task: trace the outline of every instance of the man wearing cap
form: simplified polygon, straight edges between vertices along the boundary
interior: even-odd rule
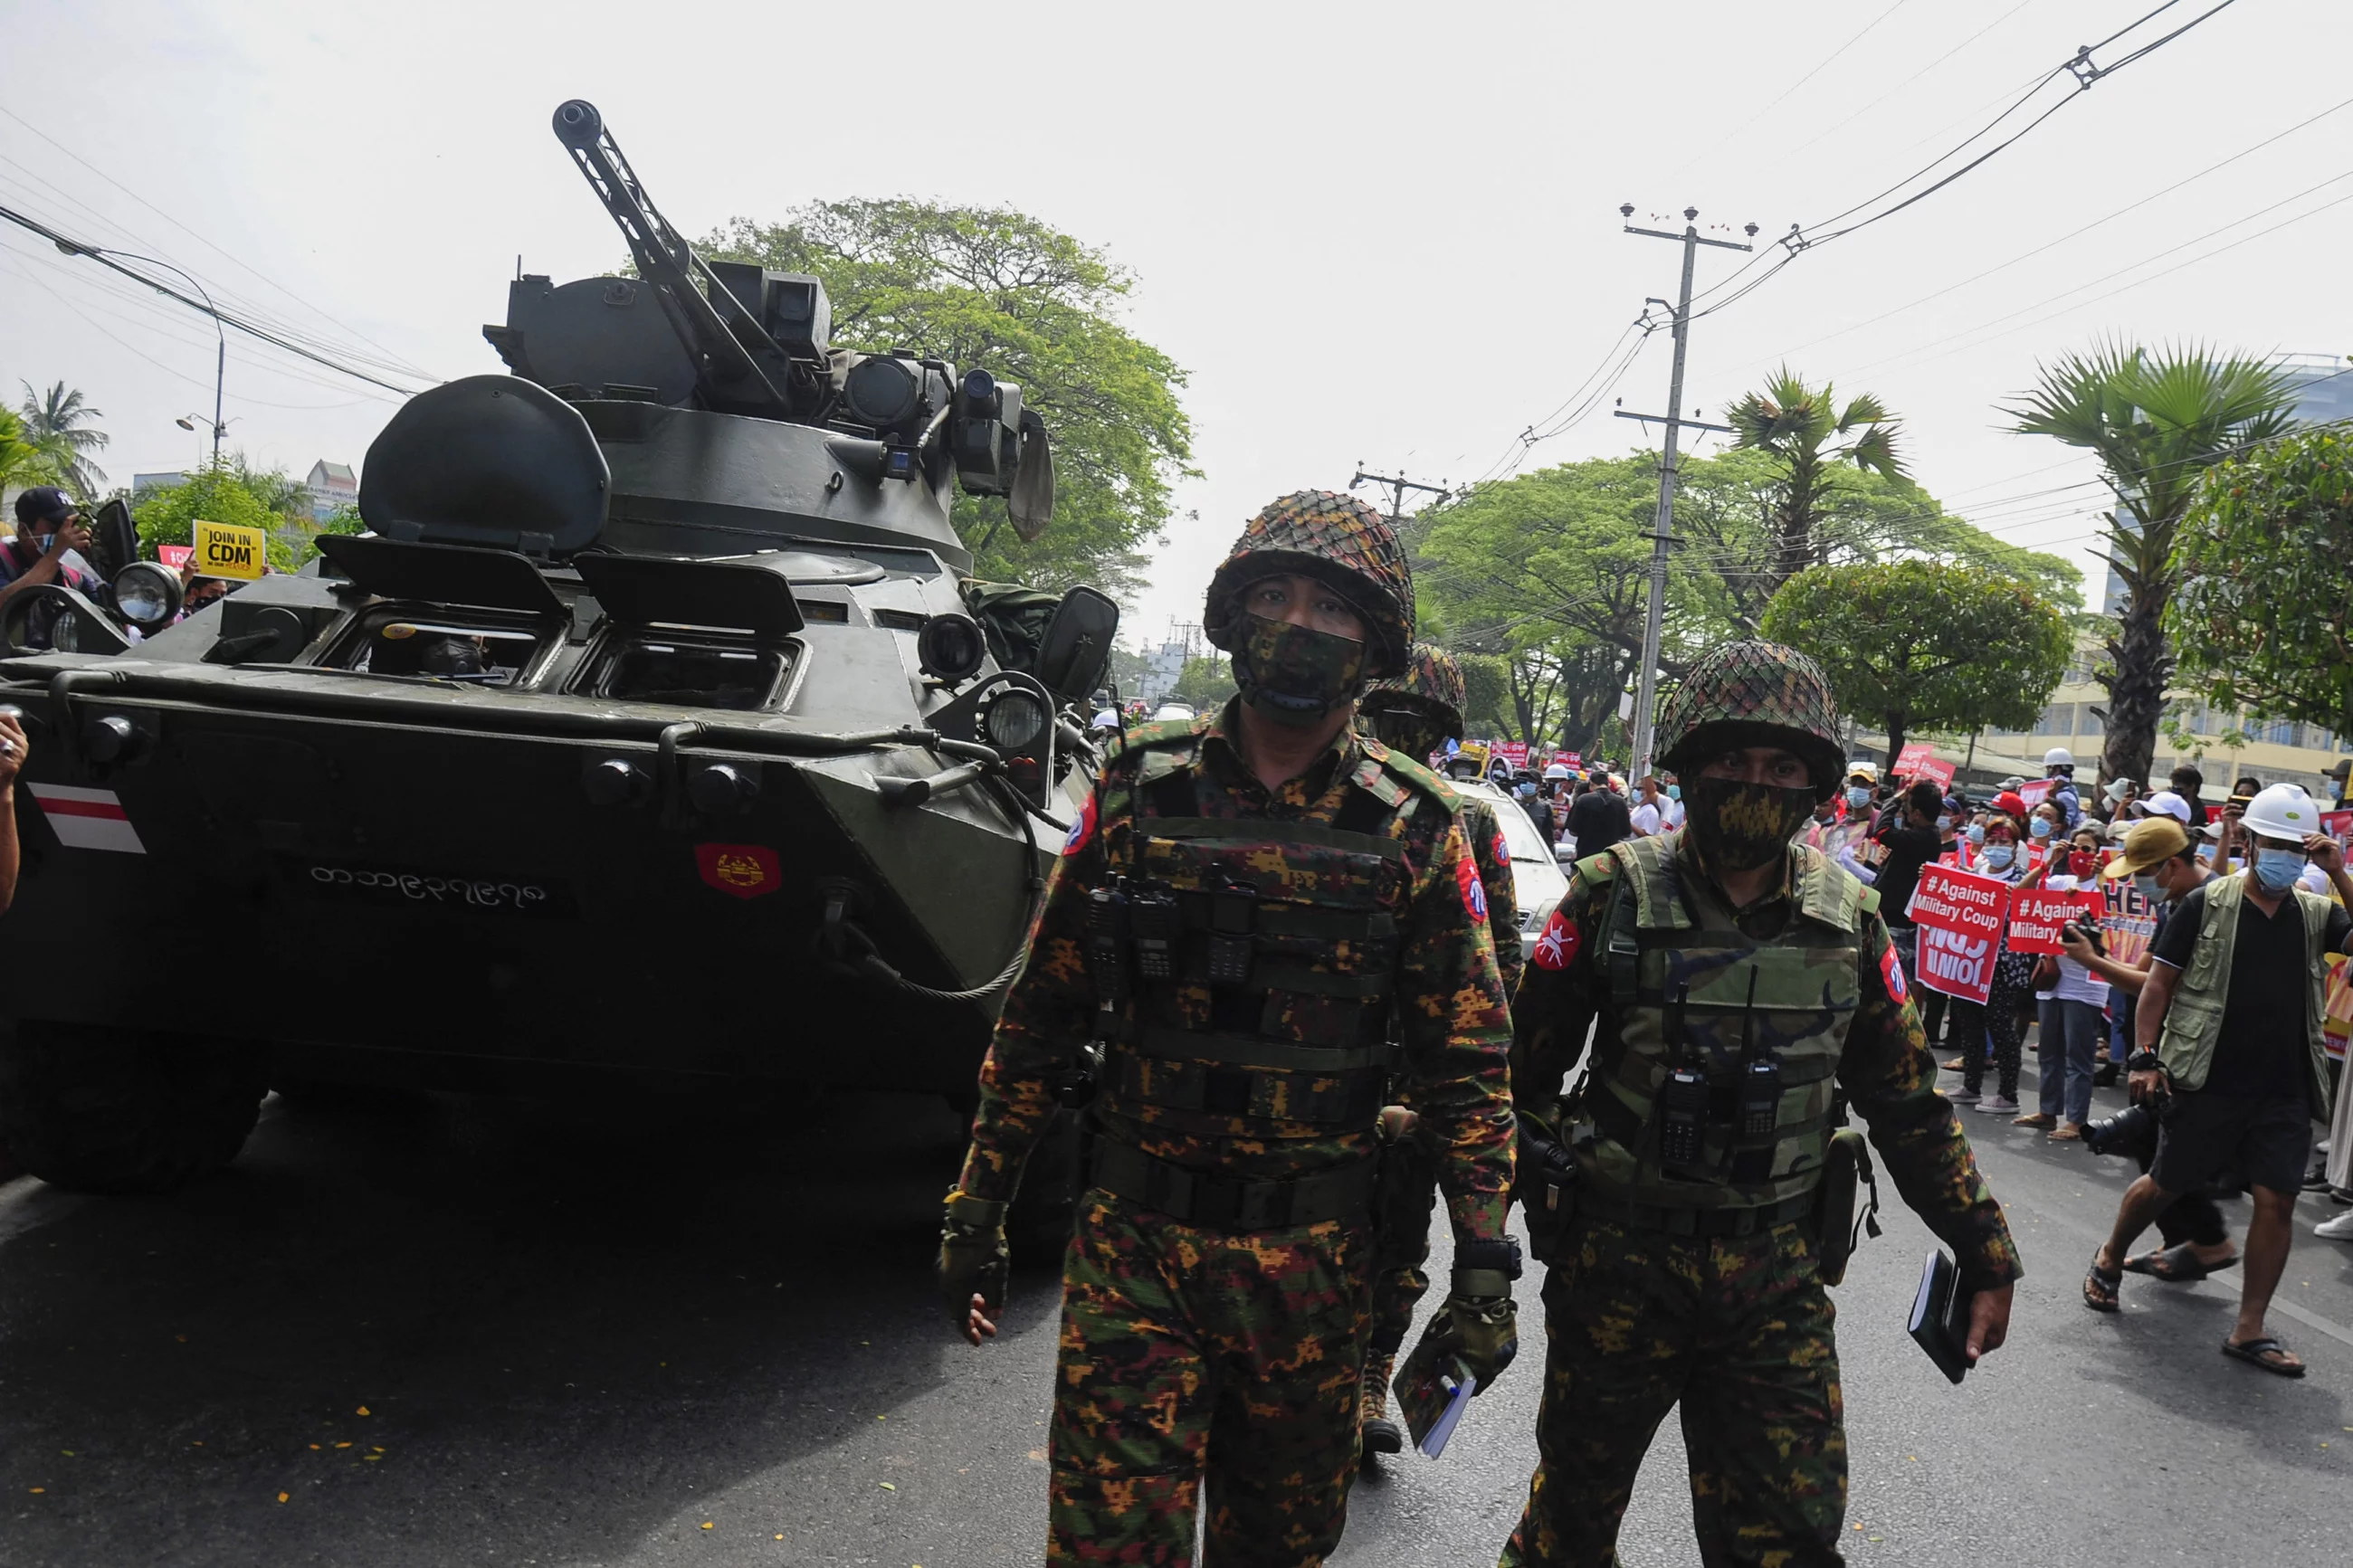
[[[2084,1283],[2084,1302],[2096,1310],[2116,1311],[2121,1265],[2136,1237],[2164,1206],[2228,1166],[2246,1178],[2252,1197],[2240,1308],[2223,1352],[2280,1376],[2301,1377],[2305,1363],[2265,1328],[2266,1312],[2289,1254],[2294,1208],[2310,1153],[2312,1120],[2328,1120],[2331,1094],[2324,1035],[2327,954],[2353,950],[2353,889],[2339,845],[2320,832],[2319,807],[2298,785],[2280,784],[2260,792],[2246,805],[2242,824],[2253,848],[2248,870],[2206,882],[2186,894],[2154,946],[2136,1014],[2136,1051],[2126,1065],[2135,1100],[2167,1094],[2153,1166],[2127,1190],[2107,1243],[2095,1254]],[[2296,886],[2308,862],[2321,867],[2339,902]]]
[[[35,487],[21,493],[16,500],[16,536],[0,546],[0,607],[22,592],[48,583],[88,594],[102,590],[99,579],[66,561],[67,553],[90,549],[90,536],[75,506],[58,487]],[[47,641],[45,630],[36,639],[37,646]]]
[[[1380,1110],[1398,1080],[1421,1121],[1456,1236],[1444,1331],[1483,1390],[1513,1358],[1518,1252],[1503,1224],[1513,1164],[1508,1021],[1483,886],[1447,786],[1352,723],[1364,684],[1406,669],[1415,616],[1409,565],[1386,519],[1351,496],[1301,490],[1253,517],[1210,584],[1203,630],[1230,655],[1239,695],[1216,714],[1135,729],[1108,760],[1070,836],[982,1069],[971,1146],[945,1213],[937,1272],[958,1326],[974,1344],[993,1334],[1006,1290],[1005,1204],[1060,1101],[1085,1105],[1095,1132],[1088,1184],[1066,1253],[1049,1465],[1049,1563],[1188,1563],[1199,1516],[1210,1562],[1320,1563],[1338,1542],[1356,1472]]]
[[[1899,1193],[1957,1254],[1963,1287],[1975,1293],[1967,1351],[1972,1362],[2003,1342],[2020,1258],[1936,1076],[1874,893],[1793,836],[1844,774],[1828,682],[1811,658],[1778,644],[1744,640],[1699,658],[1661,710],[1661,759],[1683,780],[1689,818],[1680,834],[1629,840],[1577,863],[1570,889],[1537,944],[1514,1005],[1514,1083],[1523,1137],[1520,1193],[1537,1254],[1546,1259],[1546,1384],[1538,1426],[1539,1465],[1503,1564],[1614,1564],[1618,1531],[1652,1432],[1680,1403],[1703,1563],[1835,1563],[1846,1497],[1846,1448],[1824,1258],[1843,1258],[1848,1216],[1823,1217],[1826,1170],[1856,1152],[1843,1111],[1858,1110]],[[1591,1033],[1591,1062],[1577,1090],[1559,1096]]]
[[[2158,910],[2151,944],[2163,937],[2167,922],[2183,900],[2213,875],[2197,855],[2197,841],[2169,814],[2135,824],[2124,837],[2123,853],[2100,873],[2107,880],[2131,879],[2135,891]],[[2221,1209],[2202,1186],[2181,1194],[2155,1216],[2162,1238],[2157,1250],[2123,1259],[2121,1269],[2171,1283],[2192,1283],[2236,1263],[2238,1255]],[[2150,966],[2126,964],[2099,951],[2070,927],[2062,935],[2066,954],[2110,984],[2118,1040],[2133,1040],[2137,998],[2146,983]],[[2132,1152],[2145,1176],[2153,1160],[2154,1147],[2137,1145]]]

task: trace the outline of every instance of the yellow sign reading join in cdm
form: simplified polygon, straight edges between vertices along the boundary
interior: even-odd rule
[[[202,575],[254,581],[264,574],[266,561],[265,536],[262,529],[196,520],[194,528],[196,571]]]

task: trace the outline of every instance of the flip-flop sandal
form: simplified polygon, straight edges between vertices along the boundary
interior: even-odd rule
[[[2095,1258],[2084,1279],[2083,1291],[2084,1304],[2093,1310],[2106,1313],[2120,1312],[2118,1294],[2122,1281],[2121,1272],[2105,1271],[2099,1268]]]
[[[2236,1343],[2226,1339],[2221,1344],[2222,1353],[2280,1376],[2301,1379],[2306,1373],[2306,1365],[2300,1362],[2274,1359],[2293,1354],[2282,1342],[2269,1335],[2247,1342]]]
[[[2189,1244],[2184,1243],[2147,1256],[2147,1267],[2138,1271],[2167,1283],[2180,1284],[2194,1283],[2218,1272],[2235,1267],[2239,1261],[2239,1255],[2209,1265],[2197,1258]]]

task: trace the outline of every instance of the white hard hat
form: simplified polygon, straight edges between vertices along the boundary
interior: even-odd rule
[[[1096,713],[1092,721],[1092,728],[1117,728],[1119,724],[1118,714],[1112,709],[1107,707]]]
[[[2281,783],[2263,789],[2248,802],[2242,821],[2245,829],[2254,835],[2298,843],[2307,835],[2321,831],[2319,806],[2300,785]]]
[[[2070,751],[2063,747],[2053,747],[2045,752],[2042,761],[2046,768],[2063,765],[2073,767],[2076,762]]]
[[[1570,770],[1565,763],[1556,761],[1548,764],[1544,771],[1544,777],[1548,780],[1566,779],[1570,775]]]

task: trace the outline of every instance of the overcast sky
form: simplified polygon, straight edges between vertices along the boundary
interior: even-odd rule
[[[1205,575],[1250,512],[1287,489],[1345,486],[1356,465],[1444,482],[1627,449],[1643,435],[1608,408],[1523,455],[1514,441],[1595,371],[1648,296],[1674,292],[1677,247],[1620,233],[1620,203],[1652,227],[1695,204],[1705,233],[1816,224],[1893,184],[1978,128],[2034,79],[2160,0],[1688,0],[1680,5],[858,5],[105,4],[15,0],[3,27],[13,89],[0,102],[0,201],[75,233],[161,258],[330,340],[441,378],[500,369],[479,328],[500,318],[515,262],[562,279],[615,269],[624,247],[548,129],[555,104],[594,100],[666,216],[690,236],[815,198],[898,194],[1019,207],[1103,249],[1136,275],[1132,327],[1187,368],[1198,468],[1129,630],[1146,638],[1197,612]],[[2098,500],[2089,466],[2052,443],[2000,434],[1996,403],[2031,384],[2037,359],[2117,336],[2337,355],[2353,347],[2343,281],[2353,233],[2353,107],[2165,195],[2165,188],[2348,100],[2353,8],[2342,0],[2240,0],[2189,36],[2100,81],[1984,167],[1899,216],[1811,252],[1694,331],[1687,403],[1712,417],[1779,361],[1898,411],[1914,474],[1947,504],[2010,538],[2080,556]],[[0,390],[66,380],[106,412],[109,474],[191,466],[207,445],[172,421],[211,405],[214,345],[207,323],[15,229],[0,230]],[[393,405],[387,395],[232,339],[227,397],[231,443],[301,474],[320,456],[356,464]],[[1657,333],[1611,395],[1646,411],[1664,405],[1669,352]],[[2190,0],[2093,58],[2106,63],[2215,3]],[[1746,258],[1703,251],[1702,288]]]

